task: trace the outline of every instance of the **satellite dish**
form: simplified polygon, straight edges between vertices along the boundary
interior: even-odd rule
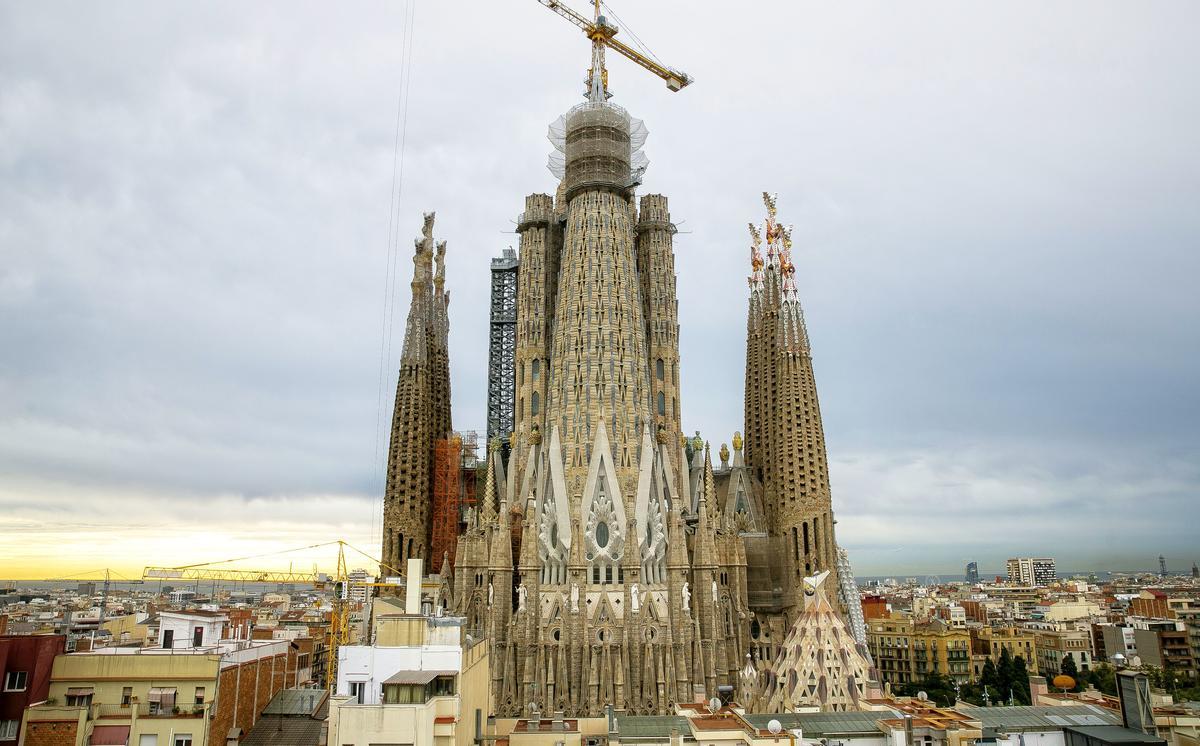
[[[779,720],[773,719],[768,722],[767,727],[768,731],[773,735],[778,735],[782,730],[782,726]]]
[[[918,691],[917,698],[922,701],[926,701],[929,699],[928,694],[924,691]]]

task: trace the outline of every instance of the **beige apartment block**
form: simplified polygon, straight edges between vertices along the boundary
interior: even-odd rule
[[[23,746],[86,746],[93,743],[127,743],[142,746],[222,746],[229,731],[247,732],[254,724],[273,695],[287,686],[288,643],[245,641],[182,649],[146,648],[102,648],[94,651],[61,655],[55,659],[47,702],[27,708],[22,742]]]

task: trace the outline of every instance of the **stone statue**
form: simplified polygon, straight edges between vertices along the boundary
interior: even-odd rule
[[[714,604],[719,604],[719,590],[717,581],[713,579],[712,584],[712,596]]]
[[[571,594],[570,598],[571,602],[571,613],[579,613],[579,599],[580,593],[578,583],[573,583],[571,589]]]
[[[524,582],[521,582],[517,588],[518,604],[518,613],[526,611],[527,598],[528,592]]]
[[[631,600],[631,609],[634,614],[638,613],[640,607],[639,588],[637,583],[633,583],[630,588]]]
[[[682,586],[681,591],[681,599],[682,609],[685,613],[690,611],[690,604],[691,594],[688,581],[685,581]]]
[[[488,588],[488,604],[489,608],[492,607],[494,600],[494,588],[493,583],[489,581]]]

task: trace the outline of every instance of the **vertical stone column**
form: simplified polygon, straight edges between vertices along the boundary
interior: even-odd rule
[[[660,195],[646,195],[641,198],[637,231],[637,257],[649,360],[651,407],[651,416],[656,429],[661,425],[671,443],[677,442],[682,434],[681,421],[680,370],[678,307],[674,261],[673,239],[676,229],[670,218],[667,197]],[[672,490],[683,495],[685,482],[681,477]],[[676,475],[682,474],[684,464],[673,464]]]
[[[549,355],[550,326],[554,308],[554,289],[556,285],[557,255],[561,242],[561,233],[553,218],[553,199],[547,194],[535,194],[526,197],[524,210],[519,217],[518,230],[520,237],[515,364],[517,381],[515,396],[514,429],[509,469],[514,474],[513,483],[521,486],[527,468],[532,467],[524,461],[530,445],[533,428],[544,429]]]

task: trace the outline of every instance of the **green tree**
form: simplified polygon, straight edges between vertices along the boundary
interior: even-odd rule
[[[1027,705],[1031,704],[1031,694],[1029,684],[1029,677],[1026,662],[1022,656],[1019,655],[1014,657],[1012,667],[1013,674],[1011,684],[1011,689],[1016,704]]]
[[[1007,692],[1013,684],[1014,674],[1012,655],[1008,647],[1002,647],[999,663],[997,666],[996,687],[1007,699]]]
[[[1088,672],[1087,677],[1088,682],[1098,690],[1105,694],[1116,696],[1115,670],[1107,664],[1102,663],[1095,666]]]
[[[989,657],[984,664],[981,675],[980,683],[986,686],[990,686],[995,687],[997,683],[997,669],[995,664]]]
[[[1079,678],[1079,672],[1073,656],[1068,655],[1063,658],[1060,667],[1060,673],[1063,675],[1068,676],[1078,682]]]

